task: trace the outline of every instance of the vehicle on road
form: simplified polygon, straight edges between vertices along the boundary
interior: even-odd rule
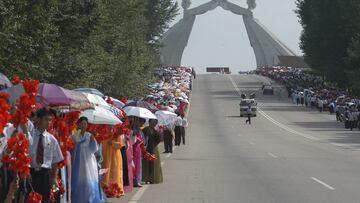
[[[250,105],[251,107],[251,115],[252,117],[256,117],[257,113],[257,103],[255,99],[241,99],[241,101],[239,105],[240,107],[240,117],[244,117],[248,115],[248,109]]]
[[[263,95],[274,95],[274,87],[273,89],[272,85],[263,85],[262,91],[263,89]]]

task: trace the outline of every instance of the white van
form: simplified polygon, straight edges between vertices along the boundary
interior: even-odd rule
[[[248,109],[250,105],[251,107],[251,116],[256,117],[257,111],[257,103],[255,99],[241,99],[241,101],[239,105],[240,107],[240,117],[243,117],[248,115]]]

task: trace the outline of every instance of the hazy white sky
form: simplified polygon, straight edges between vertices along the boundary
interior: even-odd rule
[[[223,66],[230,67],[233,73],[242,70],[248,70],[256,68],[256,63],[254,53],[250,45],[242,18],[234,14],[219,7],[214,10],[197,17],[187,46],[184,52],[182,60],[182,65],[194,66],[198,72],[204,72],[205,68],[209,66]],[[302,29],[294,10],[296,9],[295,0],[257,0],[257,7],[254,11],[254,16],[292,50],[297,54],[302,55],[299,45],[299,39]],[[210,1],[211,0],[192,0],[191,8]],[[231,2],[247,8],[246,0],[228,0]],[[174,24],[183,17],[182,8],[180,13],[173,22]],[[180,6],[182,0],[177,0]]]

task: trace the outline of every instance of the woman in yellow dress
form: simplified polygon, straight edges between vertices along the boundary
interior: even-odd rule
[[[124,145],[124,137],[125,136],[122,135],[118,136],[113,136],[113,138],[102,143],[103,160],[102,167],[104,169],[108,169],[108,171],[104,176],[101,183],[106,184],[113,183],[117,183],[120,188],[121,192],[121,195],[124,195],[123,178],[123,169],[122,162],[123,164],[121,153],[121,149]]]

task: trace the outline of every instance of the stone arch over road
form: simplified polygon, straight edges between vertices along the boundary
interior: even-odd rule
[[[160,50],[161,60],[163,65],[177,66],[181,65],[182,56],[189,39],[196,17],[221,6],[224,10],[229,11],[237,15],[241,15],[243,18],[250,44],[254,51],[257,67],[262,67],[268,65],[278,65],[280,56],[296,56],[296,54],[291,50],[264,26],[258,20],[254,18],[251,10],[255,8],[255,0],[248,0],[249,9],[247,9],[225,0],[212,0],[209,2],[194,8],[189,9],[190,5],[190,0],[183,0],[182,5],[184,10],[184,14],[183,18],[168,30],[164,35],[161,41],[162,42],[162,46]]]

